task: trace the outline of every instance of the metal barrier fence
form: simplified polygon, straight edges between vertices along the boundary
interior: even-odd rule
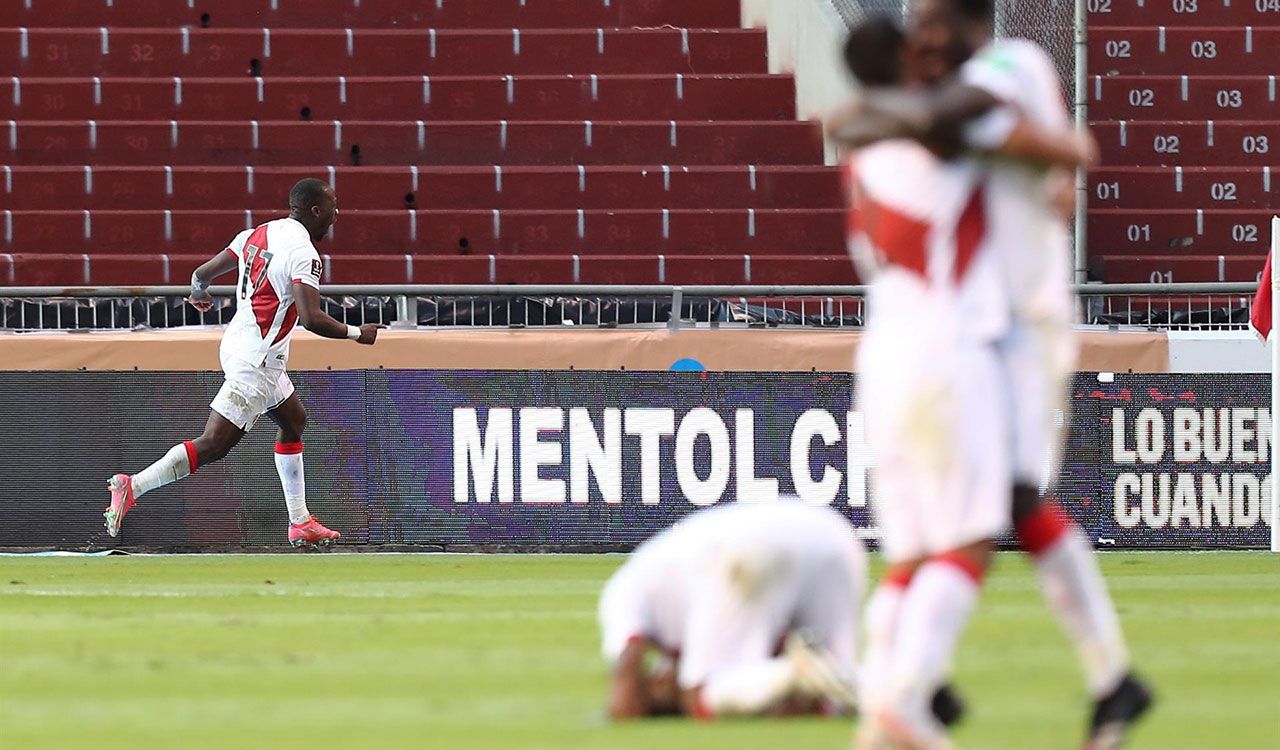
[[[323,299],[327,312],[347,324],[381,323],[400,328],[437,327],[643,326],[770,327],[860,327],[868,314],[865,286],[610,286],[454,285],[434,286],[366,285],[325,287]],[[171,286],[146,288],[44,287],[0,287],[0,330],[119,330],[226,324],[235,312],[234,287],[214,287],[215,308],[203,314],[183,302],[188,288]],[[1085,284],[1074,287],[1081,300],[1081,320],[1087,324],[1165,329],[1231,330],[1247,328],[1255,285],[1248,283],[1204,283],[1200,284]]]

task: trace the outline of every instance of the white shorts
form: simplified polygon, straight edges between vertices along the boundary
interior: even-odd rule
[[[775,656],[788,631],[802,629],[831,655],[835,664],[850,680],[855,676],[860,607],[865,591],[867,565],[865,549],[843,519],[836,518],[822,527],[811,527],[804,537],[789,535],[795,543],[779,542],[788,532],[780,527],[773,538],[740,538],[709,557],[693,590],[679,662],[678,684],[686,688],[702,686],[722,670]]]
[[[1013,483],[1044,488],[1057,478],[1068,411],[1067,390],[1077,355],[1077,342],[1069,321],[1044,320],[1039,322],[1017,321],[995,347],[1005,379],[1004,393],[1009,421]]]
[[[294,393],[294,387],[285,370],[255,366],[235,357],[223,355],[221,359],[225,380],[211,404],[212,409],[243,430],[250,431],[259,417],[278,406]]]
[[[876,461],[872,471],[873,510],[882,534],[882,554],[890,563],[918,559],[996,537],[1009,526],[1011,507],[1011,465],[1003,374],[994,347],[948,341],[944,335],[926,342],[925,337],[868,333],[859,349],[858,403],[864,415],[867,443]]]

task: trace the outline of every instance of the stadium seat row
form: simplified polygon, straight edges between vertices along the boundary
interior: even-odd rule
[[[351,256],[325,256],[325,284],[515,284],[704,284],[839,285],[859,283],[846,256],[638,256],[569,255],[553,256],[492,256],[355,255]],[[185,284],[191,273],[208,255],[165,255],[146,253],[128,256],[109,256],[78,254],[0,254],[0,285],[45,286],[87,285],[122,286]]]
[[[512,28],[479,30],[395,29],[311,29],[267,28],[228,30],[175,28],[101,29],[0,28],[0,57],[9,76],[266,76],[525,75],[582,74],[767,73],[764,30],[694,30],[677,28],[545,30]]]
[[[1092,254],[1089,262],[1091,274],[1112,283],[1130,283],[1227,282],[1257,282],[1262,269],[1262,260],[1256,255],[1250,256],[1145,254],[1141,255],[1124,255]]]
[[[1092,171],[1089,176],[1089,204],[1091,208],[1263,208],[1273,205],[1280,190],[1280,170],[1273,175],[1272,167],[1251,168],[1237,167],[1177,167],[1106,167]]]
[[[336,187],[342,209],[454,209],[761,208],[842,208],[839,169],[821,166],[771,166],[513,167],[97,167],[86,165],[73,167],[0,167],[0,192],[5,206],[14,210],[135,209],[141,206],[174,210],[281,210],[292,185],[303,177],[318,176]]]
[[[1116,119],[1176,120],[1197,119],[1272,120],[1280,118],[1280,100],[1278,96],[1276,76],[1119,76],[1109,77],[1094,75],[1090,85],[1089,116],[1099,120]]]
[[[1087,4],[1089,26],[1202,26],[1206,25],[1239,26],[1280,25],[1280,0],[1090,0]]]
[[[1280,48],[1280,27],[1172,27],[1095,27],[1088,30],[1088,55],[1091,74],[1107,76],[1116,75],[1267,75],[1275,73],[1274,50]]]
[[[531,76],[366,78],[330,77],[300,78],[12,78],[8,83],[12,96],[0,96],[0,119],[21,120],[246,120],[467,120],[794,120],[795,85],[791,76],[711,76],[675,74],[660,76]]]
[[[11,165],[151,164],[170,165],[255,165],[344,164],[363,165],[621,164],[681,163],[686,164],[816,164],[822,161],[823,137],[817,122],[776,121],[730,122],[486,122],[448,123],[360,121],[292,122],[270,121],[213,122],[91,121],[70,122],[12,121],[0,124],[0,156]]]
[[[75,14],[67,14],[65,0],[13,0],[0,7],[0,26],[59,27],[70,25],[157,27],[171,26],[250,27],[310,27],[314,26],[438,28],[491,28],[497,23],[524,28],[629,27],[675,26],[697,28],[733,27],[739,25],[739,0],[534,0],[335,0],[327,3],[310,0],[244,0],[216,5],[185,0],[78,0]]]
[[[1145,166],[1165,165],[1210,166],[1233,164],[1244,166],[1263,166],[1277,163],[1273,149],[1280,149],[1280,121],[1121,121],[1091,122],[1092,131],[1099,141],[1103,164]]]
[[[745,253],[834,255],[843,252],[845,215],[841,209],[629,210],[591,211],[343,211],[327,246],[333,254],[405,253],[448,254],[642,253],[703,254]],[[153,252],[190,253],[221,247],[240,231],[281,215],[282,211],[5,211],[1,212],[4,252],[88,252],[96,255]]]
[[[1142,251],[1159,252],[1182,251],[1188,253],[1256,256],[1266,252],[1270,238],[1270,219],[1272,214],[1269,210],[1193,209],[1127,209],[1092,209],[1088,216],[1088,233],[1090,248],[1097,253],[1133,254]]]

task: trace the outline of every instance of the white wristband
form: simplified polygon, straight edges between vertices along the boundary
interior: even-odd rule
[[[193,293],[202,293],[207,290],[209,285],[201,281],[197,275],[193,272],[191,279],[191,286]]]
[[[359,327],[348,325],[347,328],[347,338],[353,340],[358,340],[361,335],[361,331]]]

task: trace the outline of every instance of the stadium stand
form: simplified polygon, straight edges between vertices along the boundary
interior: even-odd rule
[[[1275,205],[1271,171],[1280,139],[1274,51],[1280,47],[1280,0],[1089,0],[1089,115],[1102,149],[1104,167],[1090,175],[1088,237],[1091,276],[1109,282],[1254,281],[1261,270],[1269,241],[1268,219]]]
[[[795,120],[795,84],[790,76],[768,74],[765,31],[740,28],[739,0],[377,0],[250,0],[219,5],[196,0],[86,0],[70,15],[57,0],[15,0],[0,7],[0,58],[9,72],[0,82],[3,218],[0,283],[32,285],[185,283],[192,267],[245,227],[280,214],[289,184],[303,176],[320,176],[335,184],[343,211],[330,242],[322,244],[328,283],[853,283],[844,255],[837,170],[824,166],[820,125]]]

